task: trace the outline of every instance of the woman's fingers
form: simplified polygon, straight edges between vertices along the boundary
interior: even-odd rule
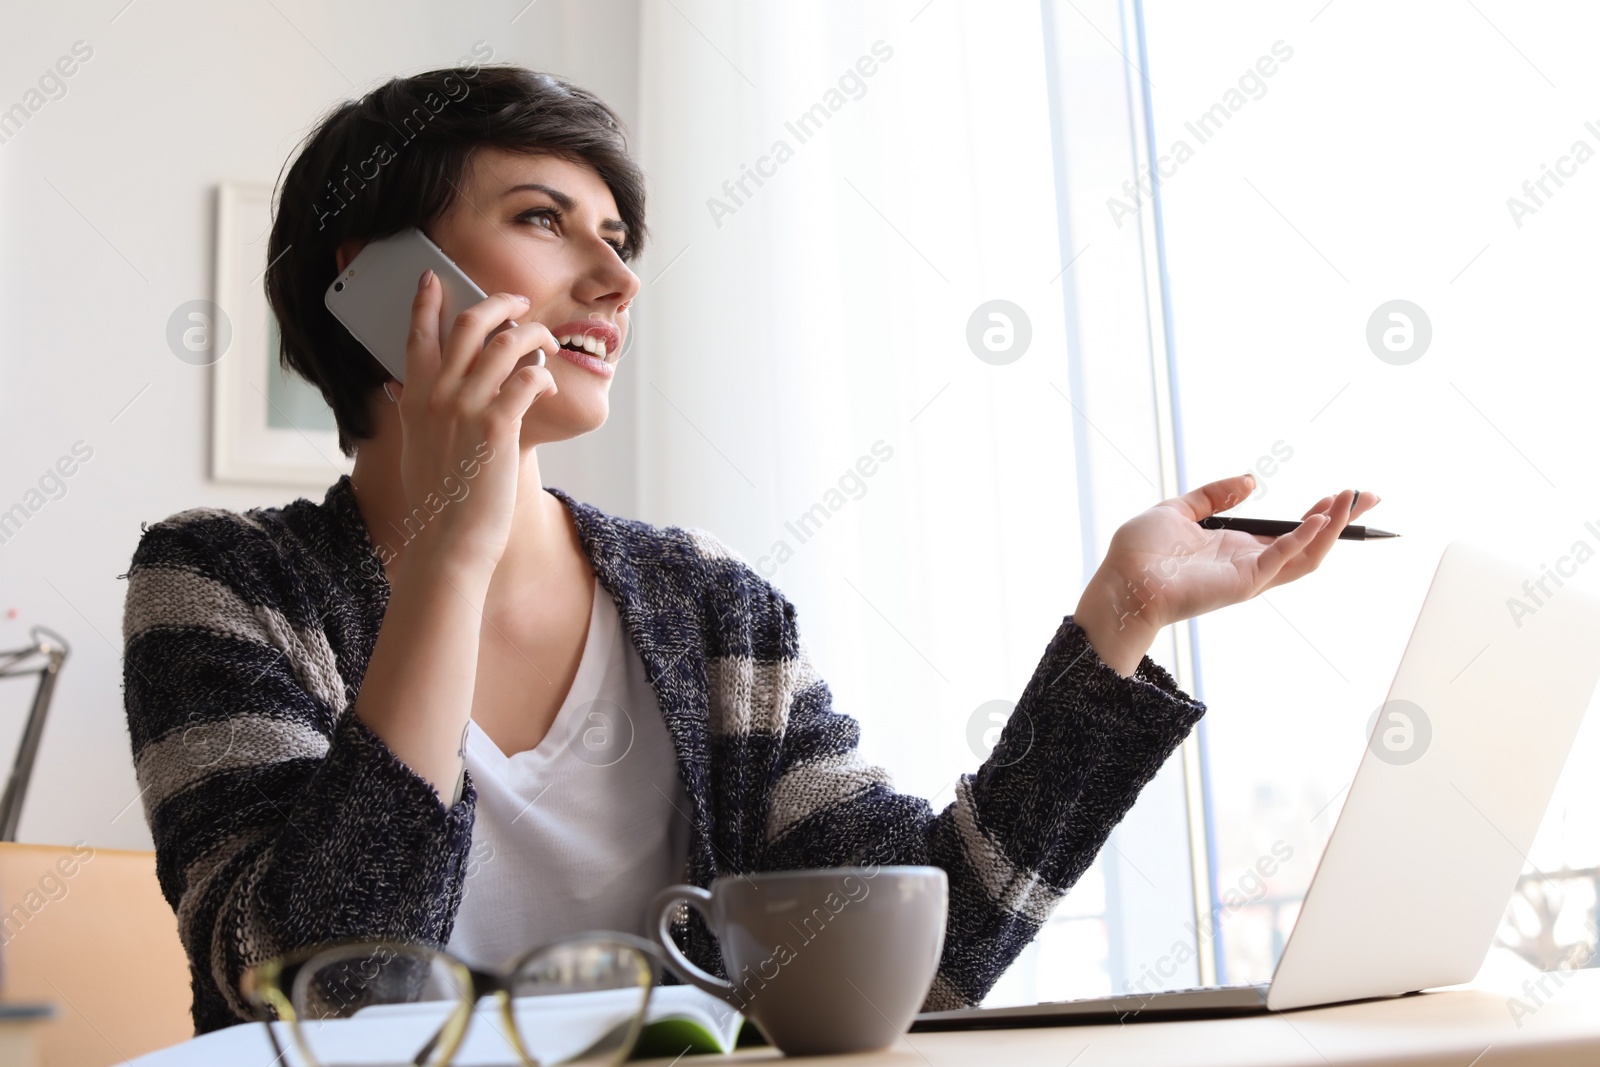
[[[1297,563],[1317,537],[1329,528],[1330,522],[1326,515],[1318,514],[1306,519],[1293,531],[1278,537],[1257,557],[1255,582],[1252,595],[1258,594],[1275,583],[1279,576],[1292,563]]]
[[[1178,497],[1162,502],[1180,510],[1192,521],[1196,522],[1219,512],[1230,510],[1246,499],[1255,486],[1254,475],[1248,473],[1208,483]]]
[[[495,397],[486,405],[485,412],[492,424],[502,425],[519,421],[538,398],[558,391],[548,368],[529,365],[515,370],[504,381]]]
[[[406,345],[405,377],[415,383],[420,383],[424,394],[428,385],[437,377],[440,363],[439,332],[439,311],[442,298],[440,283],[430,269],[419,278],[418,292],[414,296]]]
[[[1305,519],[1310,517],[1314,514],[1326,514],[1329,506],[1335,498],[1331,495],[1323,498],[1306,511],[1301,518]]]
[[[1344,516],[1344,510],[1337,506],[1337,502],[1346,497],[1347,493],[1354,504],[1348,515],[1348,521],[1352,521],[1369,510],[1381,501],[1381,497],[1369,491],[1356,491],[1352,490],[1325,497],[1306,511],[1302,517],[1307,518],[1316,513],[1328,514],[1332,520]]]
[[[1377,504],[1381,498],[1369,492],[1359,492],[1359,500],[1355,491],[1349,490],[1324,499],[1306,515],[1316,515],[1328,520],[1326,526],[1312,539],[1304,550],[1296,553],[1288,560],[1266,587],[1291,581],[1303,576],[1316,568],[1331,550],[1345,526]]]
[[[1297,561],[1297,567],[1303,568],[1296,575],[1307,573],[1316,567],[1332,548],[1344,527],[1348,524],[1352,504],[1355,498],[1355,490],[1346,490],[1337,494],[1326,512],[1321,515],[1327,522],[1316,534],[1300,555],[1301,559]]]
[[[527,297],[506,293],[496,293],[462,311],[455,317],[441,346],[442,360],[439,379],[451,389],[458,387],[485,346],[490,333],[505,322],[527,312],[529,305]]]
[[[1374,506],[1381,501],[1381,497],[1369,491],[1359,491],[1359,496],[1350,518],[1352,520],[1368,511]],[[1306,511],[1302,517],[1307,518],[1316,513],[1328,513],[1330,505],[1343,494],[1337,494],[1333,496],[1325,497]],[[1358,491],[1350,491],[1354,494]]]
[[[499,393],[518,362],[525,356],[535,356],[542,349],[547,360],[553,358],[558,345],[556,339],[542,323],[528,322],[498,333],[490,340],[468,370],[461,387],[461,394],[475,406],[486,405]]]

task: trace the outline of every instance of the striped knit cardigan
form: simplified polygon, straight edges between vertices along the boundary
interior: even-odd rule
[[[351,712],[385,612],[389,588],[346,475],[328,489],[321,505],[302,498],[280,508],[185,510],[143,529],[129,570],[124,619],[124,699],[137,775],[157,854],[158,877],[190,961],[197,1034],[249,1017],[237,989],[243,967],[296,947],[347,936],[446,943],[461,901],[477,796],[469,776],[451,808]],[[1069,615],[1055,633],[989,759],[958,782],[954,800],[936,815],[926,800],[894,791],[886,771],[861,759],[858,721],[836,710],[799,634],[794,606],[736,553],[707,532],[618,518],[548,487],[572,513],[586,555],[642,659],[673,741],[690,808],[689,879],[705,887],[720,873],[879,863],[938,865],[949,875],[949,911],[942,959],[924,1011],[978,1004],[1083,872],[1142,788],[1205,711],[1147,656],[1131,679],[1105,666]],[[692,961],[726,978],[717,944],[697,912],[683,910],[673,935]]]

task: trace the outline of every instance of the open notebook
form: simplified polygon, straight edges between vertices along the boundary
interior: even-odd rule
[[[745,1017],[723,1001],[686,984],[654,987],[645,1026],[632,1058],[731,1051],[738,1041]],[[438,1027],[441,1009],[429,1004],[399,1004],[367,1008],[350,1018],[319,1023],[314,1049],[327,1063],[406,1062]],[[608,991],[521,998],[515,1002],[518,1025],[539,1061],[553,1065],[569,1059],[602,1038],[635,993]],[[213,1067],[220,1063],[268,1063],[275,1055],[260,1023],[221,1029],[127,1062],[132,1067]],[[456,1067],[500,1067],[519,1063],[505,1037],[495,1000],[484,999],[454,1060]],[[284,1023],[273,1023],[285,1050],[284,1067],[303,1067]],[[752,1025],[744,1043],[760,1033]]]

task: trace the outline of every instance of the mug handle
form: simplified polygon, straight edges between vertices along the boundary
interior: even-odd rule
[[[653,897],[647,909],[646,929],[664,951],[668,968],[679,977],[704,991],[725,1001],[741,1012],[744,1006],[735,999],[734,988],[730,983],[699,968],[682,953],[671,935],[669,913],[674,906],[681,901],[694,908],[709,922],[709,910],[713,899],[711,893],[704,889],[689,885],[673,885],[661,891]]]

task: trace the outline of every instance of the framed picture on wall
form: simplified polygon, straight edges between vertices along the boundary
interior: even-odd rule
[[[218,188],[215,266],[215,323],[204,324],[220,354],[213,353],[211,478],[217,481],[326,487],[353,469],[353,462],[339,451],[333,413],[313,386],[279,366],[279,329],[266,301],[263,283],[271,218],[271,184],[223,181]]]

